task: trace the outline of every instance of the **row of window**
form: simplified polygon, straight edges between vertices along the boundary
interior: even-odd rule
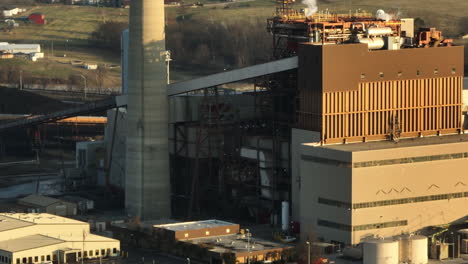
[[[11,263],[11,259],[8,257],[1,255],[0,256],[0,263],[12,264]]]
[[[184,236],[184,238],[189,238],[189,233],[185,233]],[[210,235],[210,231],[205,231],[205,235],[208,236]],[[230,228],[226,229],[226,234],[229,234],[230,233],[230,229],[228,229]]]
[[[373,202],[357,203],[353,204],[346,202],[328,199],[320,197],[318,199],[318,203],[327,205],[332,206],[350,209],[357,209],[377,207],[413,203],[432,201],[445,200],[464,198],[468,198],[468,192],[459,192],[455,193],[432,195],[426,196],[412,197],[400,199],[394,199],[377,201]]]
[[[23,257],[22,259],[18,258],[16,258],[16,264],[31,263],[38,263],[39,261],[39,256],[34,256],[36,257]],[[49,261],[51,261],[51,255],[42,255],[44,256],[40,256],[40,262]],[[53,255],[53,260],[56,261],[57,259],[56,255]]]
[[[408,224],[407,220],[396,221],[377,223],[353,226],[334,222],[320,219],[318,219],[317,224],[320,226],[336,229],[344,231],[359,231],[384,228],[409,225]]]
[[[371,167],[392,165],[413,163],[435,161],[457,159],[468,158],[468,152],[461,153],[457,153],[436,155],[415,157],[402,158],[398,159],[379,160],[362,162],[355,162],[355,163],[336,160],[324,158],[316,157],[308,155],[303,155],[300,157],[304,160],[325,164],[337,167],[352,168],[360,168]]]
[[[439,69],[437,68],[435,68],[433,72],[435,76],[436,75],[439,74]],[[367,74],[363,73],[361,75],[361,80],[365,80],[366,79],[366,75]],[[398,71],[397,75],[399,76],[397,77],[401,77],[403,76],[403,72],[402,71]],[[456,68],[452,68],[451,71],[452,74],[456,74],[457,71]],[[382,78],[385,76],[384,73],[385,72],[379,72],[379,77]],[[420,76],[422,74],[420,70],[417,70],[416,72],[416,76]]]
[[[58,255],[55,254],[51,255],[46,255],[30,257],[16,258],[16,264],[20,264],[39,263],[46,261],[57,261],[57,256]],[[110,248],[106,249],[97,249],[95,250],[83,251],[84,258],[96,256],[103,256],[101,257],[109,256],[111,252]],[[12,264],[11,263],[11,259],[6,258],[6,261],[2,263]],[[77,258],[81,258],[82,254],[81,250],[77,254]],[[117,248],[113,248],[112,251],[113,254],[117,254]],[[0,261],[2,259],[1,255],[0,257]],[[51,258],[52,255],[52,260]]]
[[[454,193],[444,194],[425,196],[414,197],[399,199],[384,200],[380,201],[363,203],[359,203],[353,204],[353,209],[358,209],[376,207],[395,205],[401,204],[414,203],[432,201],[455,199],[468,197],[468,192],[460,192],[458,193]]]

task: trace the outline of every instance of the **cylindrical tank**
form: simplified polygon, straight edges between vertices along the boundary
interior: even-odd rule
[[[374,239],[376,240],[371,240],[364,242],[363,251],[363,264],[399,264],[399,245],[398,241],[387,239]]]
[[[464,254],[468,254],[468,229],[464,229],[457,231],[460,233],[461,237],[461,243],[460,252]]]
[[[282,230],[284,231],[288,231],[289,227],[289,202],[285,201],[283,201],[282,204],[282,223],[281,221],[282,226]]]
[[[382,49],[385,45],[384,39],[382,38],[360,38],[359,41],[359,43],[367,44],[369,49],[371,50],[375,50]]]
[[[409,239],[409,246],[408,250],[409,256],[409,263],[416,264],[427,264],[428,262],[428,241],[427,237],[423,236],[415,235],[417,236],[410,236]]]
[[[369,36],[386,36],[394,34],[392,28],[388,27],[371,27],[367,29],[366,34]]]
[[[399,260],[401,263],[424,264],[428,264],[428,242],[427,237],[423,236],[415,235],[403,235],[395,237],[399,242]]]

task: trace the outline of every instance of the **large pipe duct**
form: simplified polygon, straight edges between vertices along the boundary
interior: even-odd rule
[[[170,186],[168,140],[168,103],[166,87],[165,42],[165,17],[163,0],[132,0],[130,14],[130,28],[128,88],[128,120],[126,182],[126,210],[129,215],[148,220],[166,218],[170,218]]]

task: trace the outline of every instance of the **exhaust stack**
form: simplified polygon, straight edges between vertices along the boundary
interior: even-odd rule
[[[127,142],[126,191],[125,205],[128,215],[147,220],[166,218],[170,218],[171,214],[169,161],[168,144],[168,103],[166,87],[165,46],[165,16],[163,0],[132,0],[130,14],[130,29],[128,87],[128,129]]]

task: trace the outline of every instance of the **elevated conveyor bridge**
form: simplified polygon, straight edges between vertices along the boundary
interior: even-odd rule
[[[284,59],[224,72],[202,77],[187,81],[179,82],[168,85],[168,96],[174,96],[199,90],[225,84],[246,80],[266,75],[297,69],[298,67],[298,57],[292,57]],[[64,119],[103,111],[119,107],[125,107],[127,103],[127,96],[117,96],[107,99],[93,102],[70,108],[60,111],[47,114],[22,118],[9,122],[0,125],[0,133],[13,129],[35,126],[40,124],[53,122]]]

